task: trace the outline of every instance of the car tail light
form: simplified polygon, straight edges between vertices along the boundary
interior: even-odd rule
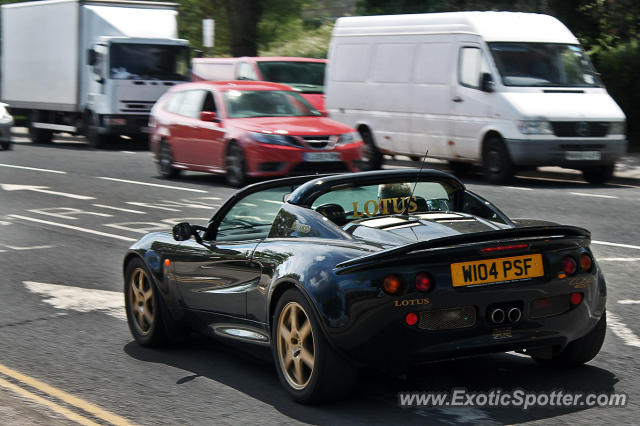
[[[415,287],[418,291],[427,292],[431,290],[433,284],[433,280],[430,274],[426,273],[427,272],[423,272],[417,274],[415,278]]]
[[[402,281],[399,276],[392,274],[386,276],[383,282],[383,289],[387,294],[395,295],[399,294],[402,289]]]
[[[415,325],[418,321],[418,317],[417,314],[413,313],[408,313],[405,318],[406,323],[411,326]]]
[[[524,249],[528,248],[530,246],[527,244],[516,244],[512,245],[496,246],[482,248],[481,251],[483,253],[487,253],[503,251],[515,250]]]
[[[562,268],[565,273],[570,276],[575,274],[577,269],[577,264],[574,258],[570,256],[565,256],[562,260]]]
[[[593,262],[591,257],[587,254],[583,252],[580,256],[580,261],[581,267],[583,272],[589,272],[593,266]]]
[[[583,297],[582,294],[583,293],[575,292],[570,294],[570,301],[573,306],[577,305],[581,303]]]

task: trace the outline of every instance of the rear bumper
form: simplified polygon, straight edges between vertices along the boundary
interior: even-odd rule
[[[627,141],[623,139],[577,139],[534,140],[506,139],[506,144],[514,164],[524,166],[560,166],[570,168],[582,168],[592,166],[613,164],[627,152]],[[587,160],[575,159],[568,159],[567,152],[600,152],[600,159]]]

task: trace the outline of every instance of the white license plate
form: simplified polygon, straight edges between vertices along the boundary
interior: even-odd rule
[[[583,160],[601,160],[601,151],[565,151],[565,159],[570,161]]]
[[[303,160],[309,162],[322,162],[341,161],[340,153],[336,152],[308,152],[303,154]]]

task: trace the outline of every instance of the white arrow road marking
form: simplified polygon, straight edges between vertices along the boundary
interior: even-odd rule
[[[625,244],[615,243],[603,241],[598,241],[592,240],[591,243],[594,244],[605,245],[617,247],[628,248],[640,250],[640,246],[631,245]]]
[[[640,304],[640,300],[636,300],[624,299],[617,302],[620,304],[627,305],[636,304]]]
[[[69,225],[50,221],[12,214],[13,215],[8,215],[11,217],[28,221],[50,225],[79,231],[92,234],[125,241],[136,241],[136,239],[118,235],[114,234],[107,233],[86,228]]]
[[[636,335],[625,324],[621,322],[618,316],[608,311],[607,314],[607,324],[608,328],[612,331],[629,346],[640,347],[640,338]]]
[[[18,185],[16,184],[0,184],[1,188],[6,191],[14,191],[25,190],[43,193],[54,195],[62,196],[70,198],[84,200],[89,200],[96,198],[88,196],[66,193],[48,190],[49,187],[45,186]]]
[[[19,166],[7,164],[0,164],[0,167],[3,167],[30,170],[50,173],[61,174],[67,174],[67,172],[65,171],[54,170],[48,169],[36,168],[23,166]]]
[[[53,248],[56,246],[51,245],[31,246],[23,246],[25,247],[17,246],[13,246],[5,244],[0,244],[1,245],[8,248],[12,250],[20,251],[29,250],[42,249]]]
[[[187,188],[167,185],[158,184],[143,182],[127,180],[107,177],[97,177],[97,179],[101,179],[105,180],[114,181],[133,184],[149,186],[186,191],[202,193],[207,193],[207,191],[203,190]]]
[[[44,283],[32,281],[24,281],[23,283],[30,292],[44,296],[44,302],[58,309],[65,310],[70,310],[78,312],[90,312],[97,311],[102,312],[119,319],[126,319],[126,315],[124,311],[124,295],[120,292],[92,289],[63,285]]]
[[[613,199],[618,199],[618,197],[616,196],[605,195],[595,194],[584,193],[574,192],[570,192],[570,194],[579,196],[588,197],[604,198]]]
[[[127,209],[111,206],[100,204],[92,204],[93,206],[108,209],[137,214],[145,214],[145,212],[137,210]]]
[[[633,262],[640,261],[640,258],[599,258],[596,260],[601,261],[606,261],[625,262]]]

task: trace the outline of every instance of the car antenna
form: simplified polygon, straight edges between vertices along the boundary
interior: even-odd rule
[[[428,155],[428,147],[423,158],[421,164],[420,168],[416,176],[415,182],[409,197],[406,202],[406,204],[402,213],[401,216],[406,216],[408,213],[409,206],[417,185],[419,178],[420,175],[422,171]]]

